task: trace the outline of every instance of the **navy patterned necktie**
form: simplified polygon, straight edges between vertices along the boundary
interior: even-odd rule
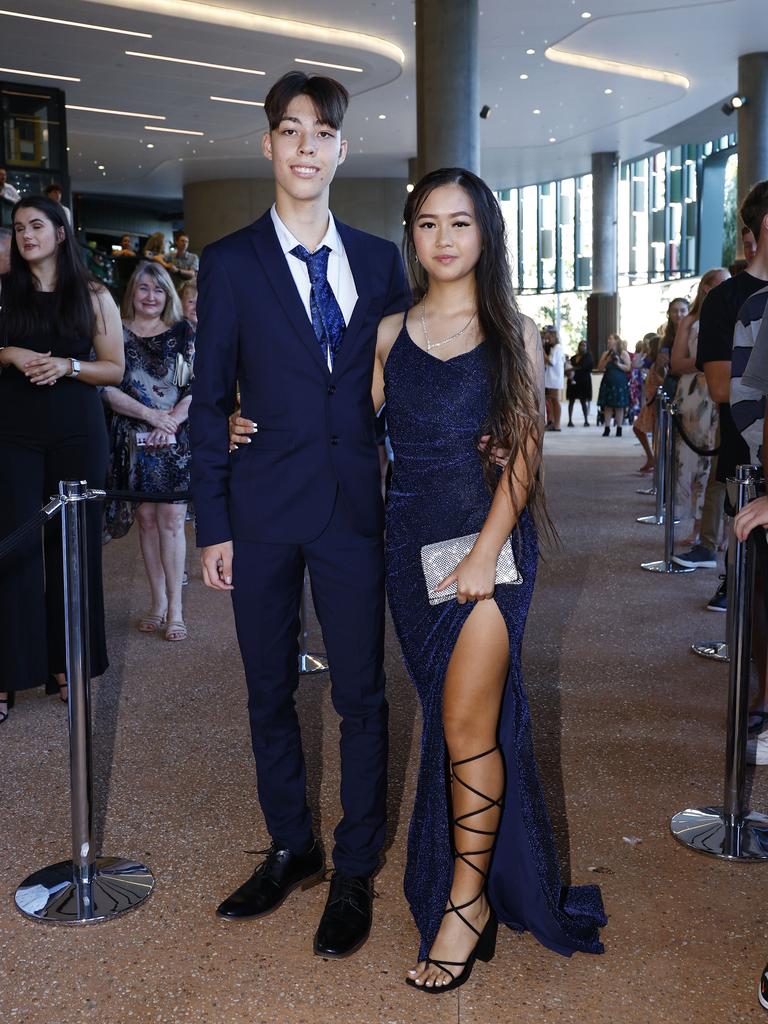
[[[341,309],[327,278],[328,259],[331,251],[328,246],[323,246],[311,254],[303,245],[298,245],[289,252],[306,263],[311,286],[310,293],[310,309],[313,328],[324,355],[327,364],[332,367],[339,348],[342,342],[346,326]]]

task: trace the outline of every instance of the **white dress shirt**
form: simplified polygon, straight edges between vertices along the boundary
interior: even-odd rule
[[[327,280],[337,300],[346,325],[348,325],[358,298],[358,294],[348,259],[333,216],[329,213],[328,227],[325,235],[317,247],[326,246],[330,249],[327,271]],[[310,322],[312,321],[310,302],[311,285],[307,264],[296,256],[291,255],[291,250],[301,244],[280,219],[274,205],[271,209],[271,216],[279,242]],[[332,370],[332,357],[329,348],[328,355],[328,367]]]

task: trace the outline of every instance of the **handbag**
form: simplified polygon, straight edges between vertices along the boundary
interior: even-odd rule
[[[181,389],[187,387],[190,382],[192,375],[192,370],[191,365],[180,352],[176,354],[172,381],[175,386]]]
[[[426,545],[421,548],[421,560],[430,605],[436,605],[456,598],[458,588],[456,583],[439,592],[435,592],[434,588],[453,571],[464,558],[470,553],[479,537],[478,533]],[[495,583],[520,585],[523,581],[515,562],[510,539],[508,537],[499,554],[496,570]]]

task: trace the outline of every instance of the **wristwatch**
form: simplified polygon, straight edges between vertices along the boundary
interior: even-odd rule
[[[79,360],[70,356],[71,371],[65,376],[74,378],[77,377],[81,369],[81,365]]]

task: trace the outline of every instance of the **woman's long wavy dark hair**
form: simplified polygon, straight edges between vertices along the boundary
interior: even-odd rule
[[[551,536],[556,535],[547,511],[537,457],[528,452],[528,443],[532,434],[540,443],[542,425],[540,408],[537,400],[538,388],[525,346],[522,317],[515,301],[507,254],[506,226],[498,201],[485,183],[472,172],[459,168],[444,168],[429,173],[420,180],[408,197],[404,212],[404,258],[409,271],[415,305],[423,299],[428,289],[428,275],[417,260],[413,234],[415,222],[429,195],[437,188],[448,185],[459,185],[471,199],[482,242],[480,257],[475,269],[478,319],[485,342],[484,348],[489,364],[492,394],[484,431],[491,439],[481,456],[485,479],[490,489],[494,490],[500,476],[489,450],[495,446],[511,449],[507,472],[514,476],[516,463],[522,459],[529,482],[527,504],[536,524]],[[518,517],[523,508],[515,508]]]
[[[670,300],[668,306],[667,317],[661,347],[671,349],[674,342],[678,326],[677,322],[672,321],[670,314],[672,306],[676,303],[684,303],[688,308],[688,312],[690,312],[688,299],[681,297],[677,297]]]
[[[43,322],[34,297],[39,288],[28,261],[21,255],[15,230],[12,234],[9,271],[0,278],[0,299],[3,309],[4,331],[7,337],[23,338],[42,330],[49,330],[55,325],[56,331],[66,337],[93,338],[96,320],[91,295],[99,285],[86,268],[67,217],[61,205],[39,194],[23,197],[12,209],[12,224],[20,209],[34,209],[52,223],[58,235],[63,231],[63,238],[57,249],[55,295],[53,322]]]

